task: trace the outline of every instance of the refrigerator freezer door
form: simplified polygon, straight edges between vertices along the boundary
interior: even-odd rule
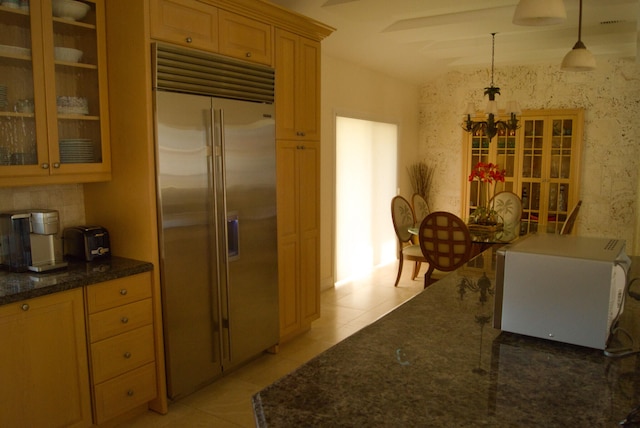
[[[226,211],[228,254],[228,312],[223,311],[223,317],[228,316],[228,342],[222,342],[230,348],[225,349],[223,365],[226,369],[234,366],[278,343],[279,335],[276,212],[276,199],[275,128],[273,114],[273,105],[215,98],[213,102],[214,109],[219,113],[223,123],[221,145],[220,153],[225,154],[222,160],[226,190]]]
[[[162,229],[160,236],[161,274],[163,295],[164,325],[169,397],[176,398],[189,393],[220,375],[221,369],[217,278],[219,274],[215,245],[216,239],[216,228],[212,222],[214,218],[214,202],[212,189],[211,152],[211,99],[207,97],[156,91],[157,156],[159,203],[159,212]]]

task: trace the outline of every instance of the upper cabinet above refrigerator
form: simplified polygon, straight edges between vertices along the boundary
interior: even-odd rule
[[[4,1],[0,7],[0,75],[4,76],[0,84],[0,165],[0,185],[34,185],[75,182],[105,181],[110,179],[110,152],[109,147],[104,4],[102,0],[70,1],[47,0],[43,1]]]

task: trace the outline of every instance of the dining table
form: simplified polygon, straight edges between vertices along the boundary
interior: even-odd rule
[[[502,244],[507,244],[521,238],[521,235],[499,228],[492,228],[476,227],[470,226],[469,229],[472,244],[473,244],[471,256],[474,257],[491,247]],[[414,225],[408,228],[408,232],[416,237],[416,244],[419,233],[419,225]]]

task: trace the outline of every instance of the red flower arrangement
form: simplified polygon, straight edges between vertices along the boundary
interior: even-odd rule
[[[479,182],[483,183],[487,183],[491,184],[495,182],[505,182],[505,176],[506,172],[504,169],[500,170],[497,164],[489,163],[478,162],[474,168],[473,168],[469,177],[469,181],[473,181],[477,178]]]
[[[478,206],[470,218],[470,223],[483,224],[496,224],[498,215],[492,207],[488,208],[488,197],[489,187],[493,184],[499,182],[504,182],[506,171],[499,168],[498,164],[478,162],[472,170],[468,181],[478,180],[479,184],[478,188],[479,196]],[[493,195],[495,195],[497,185],[493,187]]]

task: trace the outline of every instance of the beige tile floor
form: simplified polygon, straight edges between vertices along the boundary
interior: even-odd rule
[[[321,293],[321,317],[313,323],[310,331],[281,346],[277,354],[264,354],[253,361],[199,391],[176,402],[170,403],[168,415],[149,412],[118,426],[135,428],[187,427],[191,428],[206,427],[255,427],[251,402],[252,395],[338,342],[371,323],[423,290],[424,267],[416,280],[410,280],[412,263],[405,263],[401,280],[397,288],[393,286],[398,265],[394,263],[378,269],[369,276],[325,291]]]

